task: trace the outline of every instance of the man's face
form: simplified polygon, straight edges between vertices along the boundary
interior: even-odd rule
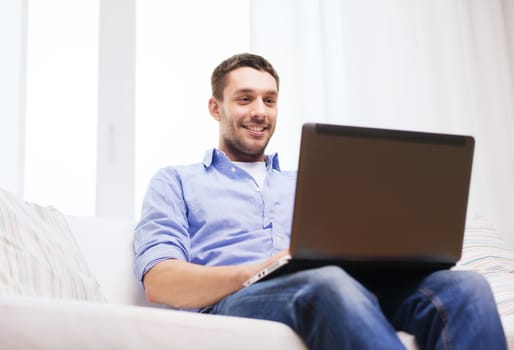
[[[227,84],[223,91],[223,102],[211,97],[209,101],[209,107],[211,114],[219,123],[219,148],[233,161],[263,161],[265,149],[274,131],[276,122],[278,93],[276,81],[269,73],[247,67],[243,67],[231,71],[227,77]]]

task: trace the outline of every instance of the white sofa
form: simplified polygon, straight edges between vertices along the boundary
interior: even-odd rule
[[[45,296],[0,294],[0,348],[7,349],[224,349],[305,349],[303,343],[289,327],[275,322],[199,314],[172,310],[163,306],[150,305],[145,301],[143,293],[133,274],[132,231],[134,223],[126,220],[65,216],[80,250],[87,262],[89,271],[98,282],[102,297],[91,300],[77,300]],[[510,348],[514,350],[514,313],[501,316],[508,336]],[[401,332],[401,337],[408,349],[416,349],[413,337]],[[0,212],[0,229],[2,221]],[[0,273],[0,288],[2,277]]]

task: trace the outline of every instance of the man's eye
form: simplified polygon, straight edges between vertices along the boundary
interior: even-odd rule
[[[250,102],[250,98],[245,96],[246,97],[241,97],[237,100],[241,103],[246,104],[244,103],[248,103]]]
[[[275,104],[275,99],[271,98],[268,98],[264,100],[265,103],[269,105],[271,105]]]

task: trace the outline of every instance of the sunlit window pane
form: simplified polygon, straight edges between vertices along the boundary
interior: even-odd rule
[[[94,215],[96,160],[96,137],[98,53],[98,1],[84,0],[47,0],[43,1],[29,1],[28,32],[26,133],[25,183],[25,199],[55,206],[67,214],[86,215]]]

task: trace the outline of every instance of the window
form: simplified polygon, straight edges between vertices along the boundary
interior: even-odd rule
[[[98,2],[81,0],[47,0],[45,1],[29,1],[28,15],[26,110],[25,199],[42,204],[55,206],[67,214],[93,215],[95,202],[97,104]]]
[[[217,144],[217,125],[208,113],[207,102],[210,95],[210,75],[214,66],[229,55],[249,50],[249,0],[194,0],[188,1],[146,0],[137,2],[135,30],[136,40],[136,86],[135,97],[136,115],[135,158],[135,211],[138,215],[145,190],[151,176],[162,166],[201,160],[204,150]],[[45,1],[29,1],[28,12],[25,173],[24,186],[26,199],[45,205],[52,205],[70,215],[95,215],[96,200],[98,101],[98,77],[99,35],[99,1],[79,0],[49,0]],[[112,11],[106,11],[101,17],[109,16]]]

